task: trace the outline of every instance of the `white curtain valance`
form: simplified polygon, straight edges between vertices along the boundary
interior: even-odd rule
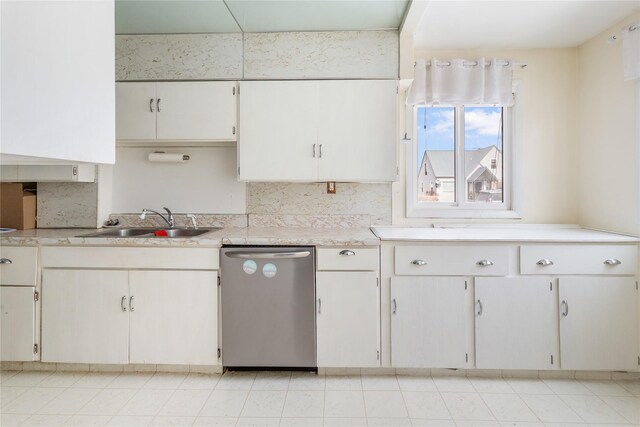
[[[640,23],[636,23],[622,29],[623,62],[624,66],[624,76],[625,80],[631,80],[640,78]]]
[[[422,60],[417,60],[414,71],[414,80],[407,93],[407,105],[426,104],[424,105],[439,104],[459,105],[466,104],[488,104],[504,106],[512,106],[514,102],[512,92],[513,61],[493,59],[487,62],[484,58],[473,60],[456,59],[441,61],[434,58],[430,61]]]

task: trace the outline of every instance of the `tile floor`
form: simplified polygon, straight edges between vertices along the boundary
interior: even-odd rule
[[[596,381],[468,378],[461,377],[361,376],[321,376],[297,372],[229,372],[224,375],[148,373],[19,372],[1,371],[0,426],[231,426],[398,426],[507,426],[640,425],[640,381]]]

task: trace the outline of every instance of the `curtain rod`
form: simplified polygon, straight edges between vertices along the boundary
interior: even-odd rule
[[[527,67],[528,64],[525,62],[514,61],[502,60],[497,60],[497,65],[502,66],[508,66],[512,62],[514,66],[520,67],[521,69]],[[451,66],[451,61],[437,61],[435,65],[442,66]],[[464,61],[463,64],[465,66],[477,66],[479,62],[475,61]],[[491,65],[491,61],[487,61],[484,66],[487,67]],[[431,61],[425,61],[427,66],[431,66]],[[415,67],[415,62],[414,65]]]

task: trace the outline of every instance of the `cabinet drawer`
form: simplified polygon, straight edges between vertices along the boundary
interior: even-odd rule
[[[205,270],[217,270],[219,266],[219,248],[154,248],[132,247],[88,247],[70,246],[68,247],[41,247],[42,267],[51,268],[105,268],[128,269],[162,269],[173,270],[182,269]]]
[[[626,245],[531,245],[520,247],[520,266],[521,274],[579,274],[618,275],[635,275],[637,270],[638,255],[636,246]]]
[[[395,275],[451,275],[460,276],[464,275],[483,276],[500,276],[508,274],[509,264],[509,255],[507,247],[489,246],[395,246]]]
[[[379,252],[377,247],[370,248],[356,247],[350,248],[318,248],[317,253],[317,270],[378,270],[379,263],[378,254]]]
[[[0,267],[0,284],[5,285],[14,285],[35,286],[37,274],[37,247],[10,247],[4,246],[0,248],[0,257],[4,260]]]

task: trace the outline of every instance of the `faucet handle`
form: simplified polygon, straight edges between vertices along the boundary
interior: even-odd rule
[[[193,228],[196,229],[198,228],[197,223],[196,216],[193,214],[186,214],[186,217],[190,219],[192,224]]]

